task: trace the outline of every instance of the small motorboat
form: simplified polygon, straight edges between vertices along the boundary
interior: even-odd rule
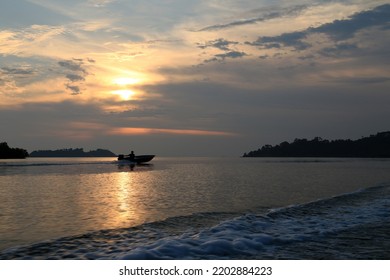
[[[155,156],[156,155],[140,155],[134,156],[128,155],[126,156],[122,154],[118,155],[118,161],[125,162],[140,164],[148,162],[152,160]]]

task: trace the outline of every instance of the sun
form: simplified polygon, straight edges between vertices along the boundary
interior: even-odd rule
[[[112,78],[112,83],[116,89],[111,91],[111,93],[118,96],[123,100],[130,100],[134,98],[135,92],[131,89],[130,88],[140,82],[140,79],[132,77],[117,77],[113,79]]]
[[[132,99],[132,98],[135,94],[135,92],[131,90],[127,89],[122,89],[124,90],[118,90],[112,91],[113,94],[118,95],[121,99],[125,100],[129,100]]]

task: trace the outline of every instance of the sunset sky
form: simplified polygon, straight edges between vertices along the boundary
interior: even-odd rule
[[[134,152],[145,154],[151,153],[163,156],[238,156],[267,144],[275,144],[300,138],[312,138],[318,136],[329,139],[356,139],[390,129],[390,1],[353,0],[343,1],[222,0],[0,0],[0,142],[8,142],[9,146],[24,148],[30,152],[41,149],[78,148],[90,149],[103,148],[118,153]]]

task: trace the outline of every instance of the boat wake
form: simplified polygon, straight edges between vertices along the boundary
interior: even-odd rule
[[[0,259],[171,259],[368,259],[388,259],[390,255],[390,216],[388,210],[390,206],[390,184],[365,189],[357,192],[303,204],[268,210],[262,209],[249,213],[200,213],[182,217],[175,217],[159,222],[150,223],[127,229],[106,230],[68,237],[17,248],[9,249],[0,253]]]

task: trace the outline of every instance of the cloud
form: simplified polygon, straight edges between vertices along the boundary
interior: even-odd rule
[[[52,131],[60,130],[64,129],[65,124],[77,122],[77,121],[90,122],[89,116],[93,116],[94,121],[97,122],[101,120],[101,111],[96,104],[91,103],[87,105],[81,105],[74,102],[67,101],[59,102],[47,102],[33,102],[20,104],[18,108],[10,107],[3,108],[0,111],[0,119],[4,118],[10,123],[14,122],[16,126],[7,126],[8,132],[12,131],[22,129],[30,136],[50,135]],[[17,133],[12,133],[12,135],[17,135]]]
[[[24,91],[24,86],[29,83],[33,81],[33,80],[37,74],[36,70],[32,68],[32,66],[25,64],[26,65],[21,65],[5,66],[0,68],[0,93],[4,93],[8,96],[12,96],[16,94]]]
[[[90,59],[78,59],[74,58],[70,60],[62,60],[58,62],[59,66],[65,69],[65,77],[67,81],[65,84],[66,89],[70,91],[72,95],[78,95],[82,93],[81,88],[82,84],[85,80],[85,77],[89,75],[89,73],[86,68],[85,64],[95,63],[95,61]]]
[[[81,90],[79,86],[68,84],[64,85],[66,86],[66,88],[70,90],[72,95],[76,95],[81,94]]]
[[[84,64],[82,59],[74,59],[70,60],[66,60],[60,61],[58,63],[60,66],[72,71],[82,72],[83,73],[87,73],[87,72],[83,67],[82,65]]]
[[[234,41],[229,41],[222,38],[219,38],[219,39],[208,41],[204,44],[198,44],[198,47],[202,49],[205,49],[211,47],[226,51],[230,50],[230,45],[236,45],[239,43]]]
[[[103,131],[107,131],[109,128],[109,126],[105,124],[89,121],[69,121],[65,122],[61,125],[61,129],[54,129],[51,133],[53,136],[63,138],[70,140],[77,140],[75,141],[81,140],[81,141],[85,140],[89,141],[98,135]]]
[[[219,54],[215,55],[215,57],[224,59],[227,58],[240,58],[247,55],[245,52],[234,51],[230,51],[228,52],[223,54]]]
[[[4,67],[0,68],[1,69],[0,72],[5,75],[31,75],[35,73],[35,71],[29,67],[28,66],[26,67],[20,66],[22,67],[14,67],[16,68],[10,67]]]
[[[366,28],[377,27],[381,27],[384,29],[389,29],[390,8],[390,4],[386,4],[377,7],[371,10],[360,12],[353,15],[347,19],[340,20],[336,20],[330,23],[324,24],[317,27],[310,27],[303,31],[299,31],[282,34],[278,36],[267,36],[259,37],[255,42],[245,42],[247,44],[260,47],[265,49],[278,48],[291,47],[296,50],[305,50],[312,46],[308,41],[310,35],[319,34],[324,34],[336,42],[347,40],[355,36],[358,31]]]
[[[84,81],[85,79],[85,77],[80,75],[74,74],[67,74],[66,77],[69,81],[73,82]]]
[[[233,133],[218,131],[199,130],[181,129],[154,128],[140,127],[122,127],[118,128],[113,128],[109,130],[109,134],[122,135],[138,135],[161,134],[166,134],[181,135],[204,136],[234,136],[235,134]]]
[[[1,0],[0,17],[0,24],[2,28],[16,28],[29,26],[34,25],[56,25],[65,23],[70,21],[70,18],[60,13],[58,13],[41,5],[36,4],[26,0]]]
[[[202,151],[199,146],[205,144],[210,146],[215,141],[216,148],[223,150],[222,146],[226,147],[220,140],[236,141],[237,135],[224,128],[216,128],[198,125],[191,119],[198,117],[195,112],[188,122],[180,120],[186,116],[180,116],[173,112],[169,112],[165,106],[156,107],[161,113],[157,112],[157,120],[149,120],[154,113],[154,109],[149,109],[144,106],[138,112],[114,113],[106,113],[99,108],[99,104],[93,101],[86,103],[78,104],[75,99],[73,102],[68,101],[58,102],[30,103],[22,104],[19,109],[7,108],[0,110],[0,125],[4,127],[2,135],[7,136],[8,142],[19,143],[30,151],[38,149],[56,149],[65,147],[106,148],[119,152],[127,151],[130,143],[138,153],[142,150],[150,152],[155,151],[159,154],[171,155],[172,152],[178,155],[182,152],[187,152]],[[22,131],[27,137],[17,138]],[[167,117],[172,117],[172,121],[177,123],[167,121]],[[205,153],[210,152],[205,149]]]
[[[331,79],[331,81],[337,83],[361,85],[372,84],[380,84],[390,82],[390,77],[386,76],[369,76],[365,77],[361,76],[362,77],[335,77]]]
[[[355,43],[340,43],[331,47],[323,48],[319,53],[324,56],[334,57],[338,57],[341,55],[355,51],[359,49],[358,45]]]
[[[204,60],[204,63],[208,63],[212,62],[223,61],[227,58],[235,59],[236,58],[241,58],[248,55],[244,52],[234,51],[228,51],[228,52],[220,54],[218,54],[214,55],[214,57],[210,59]]]
[[[340,41],[345,40],[351,38],[359,31],[366,28],[377,26],[382,26],[383,28],[390,29],[390,4],[386,4],[377,7],[371,10],[365,11],[352,15],[349,19],[337,20],[331,23],[325,24],[315,28],[309,28],[308,31],[310,33],[323,33],[328,35],[336,41]]]
[[[211,58],[203,61],[205,63],[220,61],[226,60],[224,59],[228,58],[240,58],[248,55],[244,52],[242,52],[232,49],[231,46],[235,46],[239,44],[239,42],[235,41],[231,41],[221,38],[217,39],[208,41],[203,44],[198,43],[197,46],[202,49],[213,48],[224,51],[226,53],[216,54]]]
[[[303,50],[309,48],[311,45],[303,40],[309,35],[305,32],[293,32],[291,33],[287,33],[277,36],[268,37],[266,36],[260,38],[255,42],[249,44],[256,46],[260,46],[266,49],[276,48],[291,47],[292,47],[297,50]]]
[[[67,28],[63,26],[37,25],[30,25],[30,26],[17,29],[10,29],[0,30],[0,54],[7,56],[19,56],[27,59],[32,58],[40,58],[49,57],[55,53],[58,58],[58,51],[60,51],[65,38],[69,34]],[[52,48],[53,44],[57,47]]]
[[[307,9],[308,5],[297,5],[295,6],[279,9],[275,11],[268,12],[260,16],[247,19],[243,19],[223,24],[218,24],[204,27],[198,30],[198,32],[211,31],[217,31],[222,29],[226,29],[245,25],[254,24],[265,21],[277,18],[289,16],[296,15]]]

